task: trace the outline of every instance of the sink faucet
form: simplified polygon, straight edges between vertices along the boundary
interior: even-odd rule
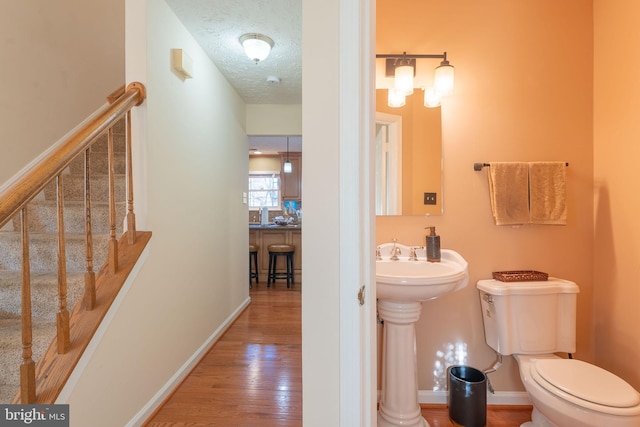
[[[392,249],[390,260],[395,261],[399,260],[398,255],[401,255],[401,250],[400,248],[396,246],[397,240],[395,237],[393,240],[394,245]]]
[[[417,247],[411,247],[409,259],[409,261],[418,261],[417,255],[416,252]]]

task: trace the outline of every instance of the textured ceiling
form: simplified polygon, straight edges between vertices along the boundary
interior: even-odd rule
[[[301,89],[301,0],[165,0],[181,21],[247,104],[302,104]],[[245,55],[239,40],[240,36],[247,33],[258,33],[266,35],[274,41],[274,45],[268,58],[256,64]],[[274,75],[280,79],[280,83],[268,83],[267,78]]]

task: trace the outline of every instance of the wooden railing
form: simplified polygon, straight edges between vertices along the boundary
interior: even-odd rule
[[[20,367],[20,399],[23,404],[34,403],[36,399],[35,372],[35,363],[32,357],[32,330],[31,293],[28,204],[50,183],[54,180],[56,189],[58,249],[58,311],[56,315],[57,327],[57,348],[59,355],[69,351],[70,343],[69,310],[67,306],[67,289],[63,192],[63,172],[75,158],[84,155],[86,260],[84,303],[86,310],[93,310],[96,303],[96,284],[93,263],[93,241],[91,211],[90,158],[90,148],[105,131],[108,135],[109,219],[109,249],[107,261],[111,274],[118,270],[118,242],[116,234],[116,212],[113,125],[124,117],[126,122],[126,150],[127,226],[128,242],[133,243],[136,239],[135,217],[133,205],[133,193],[131,145],[131,109],[141,104],[146,96],[145,87],[140,83],[131,83],[127,88],[123,87],[108,96],[110,104],[97,113],[93,119],[49,153],[0,194],[0,229],[16,215],[20,215],[22,255],[21,313],[22,335],[22,363]]]

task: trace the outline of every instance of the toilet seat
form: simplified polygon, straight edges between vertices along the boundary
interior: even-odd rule
[[[579,360],[578,359],[538,359],[532,360],[530,371],[532,379],[547,391],[576,405],[599,412],[622,415],[640,414],[640,395],[633,387],[617,376],[601,368]]]

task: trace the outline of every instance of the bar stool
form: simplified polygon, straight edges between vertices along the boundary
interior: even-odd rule
[[[249,267],[250,271],[249,280],[250,289],[252,286],[252,280],[254,277],[257,285],[259,283],[258,268],[258,252],[259,246],[254,244],[249,244]]]
[[[294,268],[293,261],[293,255],[295,250],[295,246],[287,244],[272,244],[268,246],[269,257],[268,278],[267,287],[270,287],[271,282],[275,283],[275,279],[287,279],[287,289],[294,281],[294,277],[293,272]],[[282,255],[285,256],[286,272],[278,272],[276,267],[277,263],[277,257]]]

